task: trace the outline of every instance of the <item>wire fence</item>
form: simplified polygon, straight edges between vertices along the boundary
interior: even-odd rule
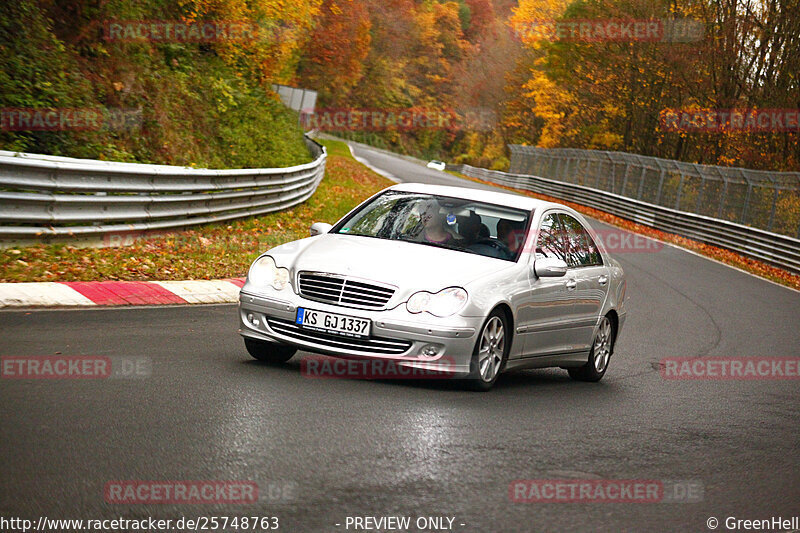
[[[696,164],[626,153],[563,148],[550,149],[510,144],[511,155],[510,173],[531,175],[585,186],[672,209],[701,215],[800,238],[800,172],[775,172]]]
[[[790,236],[767,231],[733,222],[682,211],[641,201],[591,187],[533,175],[509,173],[464,165],[455,165],[448,168],[474,178],[563,200],[590,207],[670,233],[676,234],[704,243],[728,249],[748,257],[777,266],[795,274],[800,274],[800,239]]]

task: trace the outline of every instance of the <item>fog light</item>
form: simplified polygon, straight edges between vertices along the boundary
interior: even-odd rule
[[[439,345],[429,344],[422,347],[419,354],[428,357],[433,357],[438,354],[440,349]]]
[[[259,324],[259,320],[252,313],[248,313],[247,316],[247,320],[254,326],[258,326]]]

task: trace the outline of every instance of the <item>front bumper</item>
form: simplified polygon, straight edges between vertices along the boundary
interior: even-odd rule
[[[443,319],[424,313],[416,315],[407,312],[403,304],[392,310],[378,311],[349,308],[308,300],[288,290],[273,294],[257,294],[243,289],[240,293],[239,308],[239,333],[244,337],[294,346],[298,349],[340,357],[367,359],[388,360],[401,367],[428,370],[451,377],[464,377],[468,375],[477,332],[481,326],[482,318],[461,317],[457,315]],[[298,307],[369,319],[372,324],[370,339],[361,340],[316,333],[298,328],[294,323]],[[438,350],[434,356],[422,355],[423,348],[433,346]]]

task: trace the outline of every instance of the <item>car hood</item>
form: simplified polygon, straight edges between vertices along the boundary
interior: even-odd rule
[[[474,280],[489,274],[513,267],[515,263],[454,250],[450,250],[421,244],[351,235],[325,234],[276,247],[269,252],[279,266],[289,268],[293,276],[300,271],[311,271],[331,273],[388,283],[399,287],[403,293],[421,290],[435,291],[452,286],[463,286]]]

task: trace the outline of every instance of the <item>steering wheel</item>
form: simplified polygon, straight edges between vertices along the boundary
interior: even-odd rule
[[[514,255],[505,243],[496,239],[488,238],[481,238],[467,247],[471,249],[474,246],[486,246],[499,253],[497,257],[509,259],[515,256]]]

